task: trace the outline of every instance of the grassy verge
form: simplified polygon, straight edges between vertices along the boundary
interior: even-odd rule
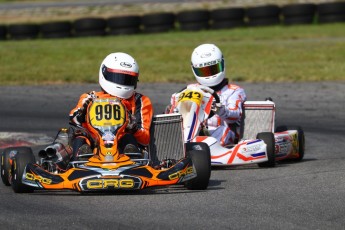
[[[188,82],[194,80],[190,67],[190,56],[193,49],[201,43],[214,43],[222,49],[225,57],[228,77],[236,81],[264,82],[285,81],[333,81],[345,79],[345,35],[344,24],[330,24],[328,25],[316,25],[285,27],[281,26],[252,28],[243,28],[217,31],[183,32],[174,32],[158,34],[146,34],[126,36],[116,36],[44,40],[40,39],[27,41],[0,41],[0,85],[17,84],[49,84],[78,82],[89,83],[94,83],[98,81],[98,72],[100,63],[107,54],[118,51],[130,53],[139,63],[141,73],[140,82]]]

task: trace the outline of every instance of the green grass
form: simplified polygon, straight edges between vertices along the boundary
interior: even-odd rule
[[[19,84],[50,84],[80,82],[87,83],[97,83],[99,67],[103,59],[108,53],[122,51],[130,54],[138,61],[140,68],[140,82],[189,82],[194,80],[190,67],[190,55],[195,47],[203,43],[213,43],[220,47],[225,56],[227,76],[234,81],[264,82],[287,81],[330,81],[345,80],[345,35],[344,24],[330,24],[326,25],[293,26],[289,27],[282,26],[230,29],[217,31],[215,30],[195,32],[175,32],[155,34],[61,39],[40,39],[24,41],[0,41],[0,85]]]

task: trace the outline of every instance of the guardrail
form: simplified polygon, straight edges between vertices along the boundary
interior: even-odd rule
[[[175,30],[190,31],[225,29],[230,29],[240,27],[267,26],[272,25],[281,25],[285,26],[303,24],[319,24],[339,22],[345,22],[345,2],[326,3],[314,4],[310,3],[285,5],[280,7],[275,4],[246,8],[237,7],[235,8],[226,8],[210,10],[203,10],[183,11],[176,13],[157,13],[140,16],[135,15],[105,18],[97,17],[86,17],[71,21],[47,22],[39,24],[22,24],[0,25],[0,40],[15,40],[45,38],[64,38],[73,37],[122,35],[126,35],[142,33],[157,33]]]

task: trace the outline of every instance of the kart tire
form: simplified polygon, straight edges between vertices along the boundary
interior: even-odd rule
[[[211,168],[211,155],[210,148],[207,143],[201,142],[188,142],[190,143],[186,143],[186,152],[188,152],[194,150],[201,150],[206,151],[208,156],[209,161],[209,165]]]
[[[10,154],[13,149],[16,149],[12,147],[10,147],[5,149],[4,149],[1,155],[1,178],[4,184],[4,185],[9,186],[11,185],[10,181],[11,173],[11,165],[9,161],[10,157]]]
[[[192,161],[197,174],[197,177],[185,182],[185,187],[190,190],[203,190],[207,189],[209,182],[211,171],[211,169],[209,159],[209,155],[207,151],[201,150],[192,150],[187,152],[187,157],[190,157]]]
[[[267,147],[267,151],[268,161],[260,163],[258,163],[258,166],[261,167],[274,167],[276,162],[275,159],[275,141],[274,134],[270,132],[263,132],[257,134],[257,139],[263,140],[266,143]]]
[[[31,148],[29,147],[18,147],[17,149],[16,147],[17,153],[13,159],[12,170],[12,183],[11,183],[13,191],[16,193],[30,193],[34,191],[34,188],[29,186],[22,183],[22,178],[25,168],[28,163],[35,163],[35,158]]]

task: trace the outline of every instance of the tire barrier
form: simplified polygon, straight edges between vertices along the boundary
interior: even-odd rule
[[[7,37],[7,27],[4,25],[0,25],[0,40],[5,40]]]
[[[209,11],[207,10],[196,10],[192,11],[184,11],[180,12],[176,15],[177,21],[179,25],[179,29],[183,31],[197,31],[210,28],[209,27]]]
[[[319,24],[339,22],[345,22],[345,2],[333,2],[316,4],[309,3],[291,4],[280,7],[274,4],[247,8],[243,8],[239,7],[208,10],[181,11],[176,14],[172,13],[153,13],[141,16],[137,15],[117,16],[107,18],[89,17],[77,19],[73,21],[47,22],[40,24],[22,24],[0,25],[0,40],[17,40],[43,38],[61,38],[110,35],[128,35],[142,33],[154,33],[167,32],[172,30],[191,31],[196,31],[208,29],[228,29],[246,26],[289,25],[319,23]]]
[[[216,9],[211,11],[210,14],[211,25],[210,26],[211,29],[226,29],[238,27],[241,27],[245,25],[244,19],[245,15],[245,11],[244,8],[227,8],[225,9]]]
[[[345,22],[345,2],[336,2],[332,3],[323,3],[318,5],[317,8],[318,18],[318,22],[322,24],[325,23]]]
[[[310,4],[306,3],[304,4],[294,4],[283,6],[281,10],[283,18],[283,23],[286,25],[307,24],[312,24],[314,21],[314,19],[316,11],[316,5],[314,4]]]
[[[276,5],[263,5],[265,6],[252,7],[247,9],[246,11],[246,15],[248,19],[248,26],[265,26],[276,25],[280,24],[280,7]]]
[[[67,22],[50,22],[44,23],[40,26],[41,36],[44,38],[66,38],[71,36],[71,30],[72,28],[71,23],[66,21]]]
[[[175,23],[175,14],[171,13],[156,13],[154,14],[150,14],[142,16],[141,21],[142,26],[143,24],[143,32],[148,33],[153,33],[166,32],[171,30],[174,29]]]
[[[83,19],[78,19],[73,23],[74,35],[74,36],[78,37],[97,36],[101,36],[105,35],[106,31],[106,20],[103,18],[81,18]]]
[[[107,24],[108,30],[107,34],[110,35],[126,35],[135,34],[140,32],[140,27],[141,21],[140,16],[132,15],[128,16],[116,17],[111,17],[107,19]]]
[[[9,25],[8,28],[9,39],[14,40],[33,39],[37,38],[39,33],[39,26],[35,24],[16,24],[12,25]]]

